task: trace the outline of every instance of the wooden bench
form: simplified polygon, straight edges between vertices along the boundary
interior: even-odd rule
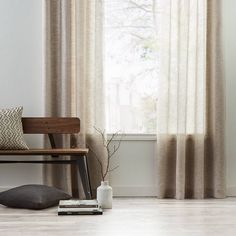
[[[87,161],[87,157],[88,149],[74,148],[62,148],[57,146],[54,137],[55,134],[74,134],[79,133],[80,129],[80,122],[79,118],[33,118],[22,118],[23,130],[25,134],[47,134],[50,140],[51,148],[47,149],[40,149],[18,150],[0,150],[0,155],[3,156],[11,155],[14,156],[30,156],[34,155],[45,156],[52,156],[48,159],[38,160],[0,160],[0,164],[21,163],[48,164],[72,164],[76,171],[77,179],[76,184],[78,187],[78,177],[80,176],[82,183],[83,189],[87,199],[91,199],[91,187],[88,168]],[[60,156],[70,156],[70,159],[61,159]],[[78,198],[79,192],[75,193],[75,189],[72,194]],[[74,179],[72,179],[72,185],[75,185]]]

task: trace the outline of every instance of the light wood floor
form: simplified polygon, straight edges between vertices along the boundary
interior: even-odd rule
[[[11,209],[0,206],[0,236],[14,235],[35,236],[39,235],[54,236],[68,235],[91,236],[105,236],[114,235],[125,236],[140,235],[147,236],[151,235],[160,236],[170,235],[175,236],[180,235],[197,236],[216,236],[221,235],[225,236],[236,235],[236,198],[230,198],[222,200],[187,200],[183,201],[171,200],[160,200],[153,198],[120,198],[114,200],[114,206],[112,210],[106,210],[102,216],[57,216],[57,212],[56,207],[41,211],[35,211],[16,209]]]

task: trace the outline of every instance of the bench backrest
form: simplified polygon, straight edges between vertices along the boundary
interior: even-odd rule
[[[72,118],[62,117],[58,118],[50,117],[24,117],[26,118],[22,118],[23,128],[24,133],[27,134],[72,134],[79,133],[80,129],[80,119],[78,118]]]

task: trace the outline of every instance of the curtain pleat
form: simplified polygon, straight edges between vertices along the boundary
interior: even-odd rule
[[[225,108],[225,95],[224,97],[225,86],[223,66],[222,43],[222,39],[221,34],[222,30],[221,19],[222,18],[221,13],[222,8],[220,0],[216,1],[212,0],[208,1],[207,8],[207,14],[208,18],[207,25],[207,52],[206,63],[207,91],[209,91],[206,95],[207,117],[207,128],[209,149],[208,150],[207,155],[212,155],[211,161],[212,163],[212,168],[211,181],[208,182],[207,188],[212,192],[211,194],[215,196],[220,197],[225,195],[225,177],[224,179],[225,171],[225,158],[223,158],[225,153],[224,146],[224,142]]]

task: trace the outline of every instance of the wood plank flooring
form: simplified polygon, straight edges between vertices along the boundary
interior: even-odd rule
[[[191,236],[216,236],[220,235],[227,236],[236,235],[236,198],[229,198],[221,200],[186,200],[182,201],[172,200],[160,200],[153,198],[115,198],[113,209],[105,211],[103,216],[57,216],[57,208],[52,208],[41,211],[36,211],[7,208],[0,206],[0,236],[16,235],[33,236],[41,235],[50,236],[68,236],[72,235],[87,236],[131,236],[135,235],[152,236],[167,236],[165,235],[184,236],[186,235]]]

